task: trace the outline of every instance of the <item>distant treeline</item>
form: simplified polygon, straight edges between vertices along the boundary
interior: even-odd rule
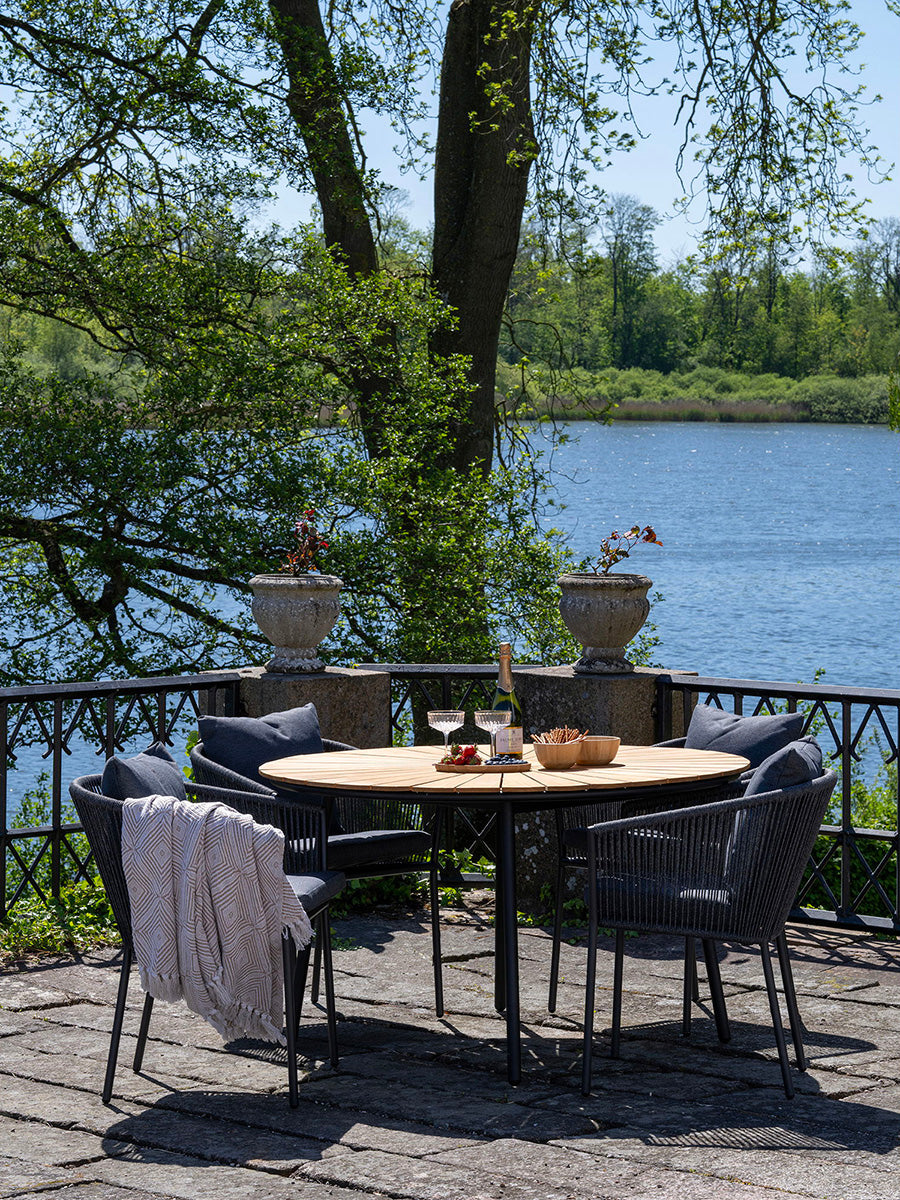
[[[603,224],[588,232],[575,227],[560,239],[556,258],[539,257],[525,237],[510,300],[509,319],[501,345],[500,390],[510,397],[524,384],[537,407],[586,414],[612,402],[616,418],[877,421],[887,420],[886,375],[897,367],[900,351],[900,219],[880,220],[848,253],[818,251],[811,269],[788,268],[779,256],[780,247],[761,246],[685,260],[672,269],[660,270],[652,235],[659,219],[652,209],[629,196],[615,196]]]
[[[653,236],[658,214],[631,196],[612,196],[605,221],[590,231],[574,225],[559,238],[556,257],[539,256],[526,229],[510,294],[507,320],[499,349],[498,386],[500,397],[526,415],[530,412],[576,418],[611,412],[615,419],[887,422],[887,376],[900,361],[900,219],[880,220],[848,253],[818,251],[811,269],[785,268],[776,247],[755,246],[725,254],[690,257],[669,270],[659,269]],[[87,335],[58,321],[5,311],[0,336],[21,343],[35,368],[72,380],[88,373],[110,373],[113,388],[123,363],[99,347]],[[394,221],[395,237],[387,239],[385,261],[390,270],[422,272],[422,237],[401,218]]]

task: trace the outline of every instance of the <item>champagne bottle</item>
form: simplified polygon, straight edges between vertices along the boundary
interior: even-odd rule
[[[508,725],[497,730],[495,737],[496,753],[522,758],[523,736],[522,711],[514,689],[511,668],[511,645],[504,642],[499,646],[499,665],[498,680],[491,707],[495,711],[505,711],[511,713],[511,719]]]

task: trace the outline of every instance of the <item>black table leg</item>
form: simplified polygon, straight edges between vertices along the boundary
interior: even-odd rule
[[[510,1083],[517,1084],[521,1077],[520,1017],[519,1004],[518,945],[516,915],[515,838],[513,806],[510,802],[505,802],[500,811],[499,850],[499,863],[501,870],[499,908],[502,912],[502,960],[504,965],[507,1037],[508,1078]]]
[[[494,987],[494,1003],[497,1013],[504,1013],[506,1009],[507,997],[506,976],[506,945],[505,932],[506,920],[504,902],[506,869],[504,863],[504,853],[500,843],[501,834],[498,824],[498,840],[495,879],[495,906]]]

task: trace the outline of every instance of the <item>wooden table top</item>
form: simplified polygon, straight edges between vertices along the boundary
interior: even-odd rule
[[[293,756],[267,762],[260,767],[260,774],[271,781],[337,791],[370,790],[390,792],[411,792],[444,797],[471,793],[538,797],[539,793],[568,793],[599,790],[685,784],[733,777],[749,767],[749,761],[739,756],[717,752],[667,747],[621,745],[614,761],[610,765],[551,770],[540,767],[530,744],[525,745],[523,755],[532,765],[531,770],[514,772],[438,773],[433,765],[444,755],[441,746],[390,747]],[[479,754],[487,758],[490,749],[479,746]]]

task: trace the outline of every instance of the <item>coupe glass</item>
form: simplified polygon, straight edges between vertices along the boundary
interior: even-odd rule
[[[491,758],[496,755],[496,732],[510,723],[512,713],[507,710],[480,710],[475,712],[474,717],[477,726],[487,732],[490,738]]]
[[[427,712],[428,725],[443,734],[445,754],[448,750],[448,735],[463,725],[465,718],[465,712],[458,710],[436,710]]]

